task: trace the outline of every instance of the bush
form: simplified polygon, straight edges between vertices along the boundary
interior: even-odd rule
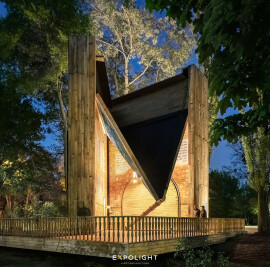
[[[41,217],[56,217],[60,215],[59,212],[58,208],[54,203],[50,202],[46,202],[42,205],[41,210]]]
[[[40,201],[35,197],[34,197],[31,202],[31,203],[26,204],[24,208],[24,217],[28,218],[31,217],[37,217],[41,216],[41,210],[42,202]]]
[[[5,218],[20,218],[24,216],[24,212],[23,208],[19,205],[15,205],[11,208],[8,208],[6,207],[4,214],[3,214]]]
[[[189,267],[221,267],[225,267],[229,265],[229,262],[227,257],[225,257],[223,253],[219,253],[217,261],[214,261],[213,258],[214,252],[212,251],[210,246],[208,242],[206,241],[204,245],[201,249],[197,249],[195,250],[190,244],[187,239],[178,239],[178,241],[175,254],[175,258],[181,258],[186,266]]]
[[[59,216],[63,217],[67,217],[68,215],[68,210],[67,203],[66,201],[56,200],[54,203],[58,209],[58,212]]]

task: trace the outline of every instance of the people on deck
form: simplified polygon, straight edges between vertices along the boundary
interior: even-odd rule
[[[200,209],[197,209],[199,208],[195,205],[194,204],[195,217],[198,218],[200,217]]]
[[[201,206],[200,217],[203,218],[207,218],[207,213],[204,206]]]

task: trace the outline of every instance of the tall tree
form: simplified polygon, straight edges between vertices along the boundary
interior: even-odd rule
[[[68,88],[67,84],[68,52],[67,40],[69,35],[82,34],[89,34],[91,24],[87,12],[87,4],[82,0],[68,0],[64,1],[46,0],[25,1],[17,0],[12,1],[2,1],[6,4],[7,13],[5,17],[0,18],[0,63],[3,83],[7,79],[13,81],[14,88],[24,91],[27,95],[38,99],[43,105],[42,112],[46,112],[46,119],[43,123],[61,120],[60,126],[64,137],[67,130],[67,108],[66,104]]]
[[[23,92],[17,89],[14,83],[8,84],[12,79],[7,79],[4,83],[0,81],[0,172],[0,195],[5,197],[7,205],[11,209],[12,197],[21,197],[28,196],[30,192],[38,192],[46,190],[52,190],[57,183],[57,171],[54,157],[40,145],[40,141],[44,139],[45,132],[42,124],[46,116],[35,108],[30,97]],[[24,200],[27,202],[28,197]]]
[[[233,1],[235,0],[204,0],[200,1],[192,0],[146,0],[147,7],[151,10],[166,10],[168,16],[184,26],[187,22],[194,24],[194,31],[199,33],[198,47],[197,51],[199,56],[199,60],[207,70],[210,83],[210,94],[215,94],[221,98],[218,107],[222,115],[230,107],[241,110],[248,106],[252,108],[245,113],[228,116],[222,119],[216,119],[213,126],[215,130],[212,136],[212,141],[216,144],[220,141],[222,136],[230,141],[237,140],[238,136],[256,131],[258,126],[263,127],[268,131],[270,122],[270,77],[269,73],[270,67],[270,33],[269,29],[270,21],[270,6],[269,1],[265,0]],[[262,102],[260,100],[261,96],[257,92],[258,88],[263,96]]]
[[[135,7],[135,0],[126,5],[122,4],[123,1],[116,0],[110,1],[100,0],[90,2],[92,7],[91,15],[95,28],[99,48],[108,63],[109,79],[112,86],[112,91],[117,95],[122,95],[151,83],[159,81],[174,75],[186,63],[195,47],[195,36],[192,34],[189,26],[184,29],[177,26],[174,21],[169,21],[167,17],[163,17],[157,18],[144,9]]]
[[[254,213],[254,209],[257,205],[256,196],[256,192],[248,186],[240,183],[239,177],[235,176],[235,172],[231,170],[225,170],[219,171],[215,170],[210,172],[209,179],[209,187],[210,209],[210,216],[216,218],[227,218],[238,217],[245,218],[248,224],[255,223],[256,214]]]
[[[69,35],[89,33],[89,17],[84,14],[86,6],[82,0],[68,0],[63,3],[58,1],[48,0],[24,1],[16,0],[14,1],[3,1],[6,3],[7,15],[1,19],[0,36],[0,47],[2,52],[0,58],[0,63],[4,65],[6,69],[12,70],[14,74],[13,78],[17,79],[19,86],[29,93],[48,92],[56,94],[58,98],[64,127],[66,127],[66,112],[62,96],[62,92],[66,79],[63,75],[67,72],[67,65],[68,61],[67,56],[67,39]]]
[[[256,133],[248,136],[242,137],[242,141],[245,153],[245,157],[249,174],[250,185],[255,189],[258,194],[258,228],[259,232],[270,231],[269,210],[270,177],[270,134],[265,134],[265,128],[259,127]]]

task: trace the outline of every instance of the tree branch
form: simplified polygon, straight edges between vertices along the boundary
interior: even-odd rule
[[[122,7],[124,12],[124,15],[128,22],[129,29],[130,41],[130,49],[129,54],[132,52],[133,48],[133,41],[132,34],[131,23],[129,17],[126,13],[126,11],[124,7]]]
[[[100,39],[96,39],[96,41],[98,41],[110,46],[115,49],[117,50],[125,56],[126,56],[124,52],[112,44],[109,43]]]
[[[151,65],[153,61],[154,60],[151,60],[142,73],[136,77],[133,81],[132,81],[127,85],[130,86],[132,84],[138,79],[144,75],[144,74]]]
[[[67,131],[68,127],[67,120],[67,116],[63,100],[62,95],[62,84],[59,85],[58,81],[57,83],[57,92],[59,103],[61,114],[61,116],[62,118],[65,131]]]

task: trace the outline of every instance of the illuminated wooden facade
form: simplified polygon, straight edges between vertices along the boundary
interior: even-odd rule
[[[125,96],[114,99],[110,97],[105,65],[103,61],[95,56],[95,40],[91,37],[71,37],[69,41],[69,86],[70,90],[69,107],[68,156],[68,194],[69,212],[71,216],[83,215],[102,216],[106,215],[185,217],[193,217],[193,204],[204,205],[208,209],[208,123],[207,78],[193,65],[184,70],[183,73],[169,79],[136,91]]]

